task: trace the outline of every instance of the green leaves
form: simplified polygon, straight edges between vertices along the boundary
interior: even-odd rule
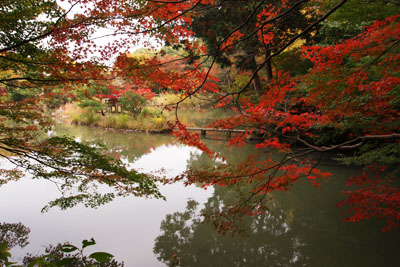
[[[85,247],[91,246],[96,244],[95,240],[92,238],[88,241],[89,240],[83,240],[82,243],[82,249],[87,248]]]
[[[8,257],[12,256],[11,255],[9,252],[8,244],[7,242],[3,242],[1,243],[0,244],[0,260],[3,261],[8,261]]]
[[[395,15],[399,13],[399,5],[394,2],[382,0],[367,1],[363,0],[350,0],[341,8],[336,12],[326,21],[321,24],[321,27],[317,35],[315,35],[315,40],[324,45],[335,43],[351,38],[362,32],[365,26],[372,24],[376,20],[382,20],[387,17]],[[322,10],[330,8],[335,5],[336,1],[329,0],[322,4],[321,8]]]
[[[79,249],[75,246],[68,244],[64,244],[66,245],[62,245],[60,251],[68,253],[78,250]]]
[[[130,195],[163,198],[158,190],[154,180],[144,174],[139,173],[133,170],[128,170],[124,164],[119,160],[104,155],[104,150],[97,145],[83,144],[76,141],[68,137],[52,137],[27,145],[22,149],[23,144],[17,139],[8,139],[3,141],[11,151],[21,156],[10,160],[16,165],[30,171],[35,178],[54,179],[60,183],[60,189],[64,192],[63,196],[50,202],[42,211],[46,211],[51,207],[58,206],[62,209],[66,209],[81,203],[88,207],[94,208],[109,202],[118,196],[126,196]],[[97,185],[102,184],[109,186],[113,192],[103,193],[97,192]]]
[[[72,258],[65,258],[56,262],[55,263],[56,266],[67,266],[72,263],[73,263],[74,259]]]
[[[114,256],[111,254],[104,252],[96,252],[91,254],[90,253],[89,257],[94,259],[99,262],[109,262]]]
[[[119,99],[122,109],[127,111],[135,117],[140,114],[146,103],[146,98],[142,96],[131,91],[127,91],[124,96]]]
[[[82,243],[82,248],[80,249],[77,247],[73,245],[69,244],[65,244],[60,247],[60,251],[62,252],[69,253],[77,251],[81,254],[83,254],[83,250],[87,247],[92,246],[96,244],[96,243],[93,237],[89,240],[83,240]],[[105,252],[95,252],[89,255],[89,257],[99,262],[108,262],[114,257],[112,254]],[[73,258],[64,258],[61,260],[56,262],[57,267],[58,266],[63,266],[66,264],[70,264],[73,260]]]
[[[46,249],[46,254],[38,256],[31,257],[29,256],[24,258],[24,263],[29,267],[48,267],[71,266],[83,266],[87,267],[106,266],[111,266],[115,267],[124,265],[113,260],[114,256],[112,254],[105,252],[96,252],[92,253],[88,256],[85,256],[84,253],[85,248],[92,246],[96,244],[95,240],[92,238],[89,240],[83,240],[81,249],[71,244],[60,244],[55,247],[51,246]]]
[[[6,241],[1,243],[0,244],[0,266],[4,266],[3,265],[7,267],[10,266],[17,267],[21,267],[14,262],[10,262],[8,258],[12,256],[11,255],[9,251],[10,247],[9,249],[8,242]]]

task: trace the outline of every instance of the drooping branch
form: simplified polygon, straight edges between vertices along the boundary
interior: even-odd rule
[[[306,146],[316,151],[320,152],[324,152],[336,150],[338,149],[343,150],[349,150],[354,149],[359,147],[363,144],[365,140],[381,140],[394,139],[398,139],[400,138],[400,134],[398,133],[392,133],[394,134],[378,135],[367,135],[355,138],[337,145],[333,145],[328,147],[326,146],[316,146],[309,143],[303,139],[302,139],[298,137],[292,137]]]

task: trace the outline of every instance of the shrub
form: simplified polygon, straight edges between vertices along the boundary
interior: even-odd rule
[[[122,110],[126,111],[133,115],[135,118],[139,115],[146,104],[147,101],[146,98],[142,96],[131,91],[127,91],[124,96],[119,99],[119,103],[120,103]]]

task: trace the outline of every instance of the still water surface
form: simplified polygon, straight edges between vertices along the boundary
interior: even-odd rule
[[[289,192],[277,193],[271,203],[269,214],[248,220],[247,237],[236,237],[217,235],[212,226],[200,223],[196,215],[235,196],[223,188],[205,190],[195,186],[188,187],[178,184],[164,186],[160,189],[168,201],[132,197],[120,198],[97,209],[90,209],[79,206],[63,212],[55,208],[44,214],[39,211],[49,201],[60,195],[53,183],[27,178],[0,187],[0,222],[21,222],[31,229],[28,246],[22,249],[16,248],[12,251],[18,261],[27,253],[41,253],[46,245],[66,241],[79,245],[83,239],[95,238],[97,244],[90,251],[106,251],[114,255],[118,261],[124,261],[126,266],[166,266],[170,260],[179,261],[181,266],[364,266],[399,266],[400,244],[400,230],[382,234],[380,222],[370,221],[357,224],[346,224],[341,222],[335,204],[342,199],[341,191],[346,177],[360,172],[356,169],[324,163],[322,169],[335,173],[333,177],[318,190],[305,181],[297,184]],[[175,142],[172,136],[109,132],[98,129],[74,126],[61,126],[56,129],[57,134],[70,134],[82,141],[100,141],[108,147],[111,155],[118,157],[132,167],[148,172],[166,168],[166,176],[174,176],[185,170],[188,165],[199,166],[213,163],[198,150]],[[226,147],[226,141],[204,140],[213,150],[221,152],[229,162],[237,162],[253,151],[253,145],[249,144],[239,148]]]

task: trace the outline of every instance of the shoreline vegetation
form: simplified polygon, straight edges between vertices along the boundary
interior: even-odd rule
[[[95,111],[89,108],[85,108],[79,107],[79,102],[73,102],[65,104],[55,110],[55,118],[62,123],[89,126],[111,131],[130,132],[157,134],[167,134],[172,132],[171,123],[175,122],[175,110],[168,110],[162,107],[170,105],[176,102],[180,99],[180,95],[165,93],[155,97],[144,106],[140,113],[134,116],[128,112],[119,110],[112,112],[105,112]],[[217,117],[223,118],[230,114],[228,110],[217,109],[203,109],[205,102],[198,99],[187,99],[189,100],[179,107],[179,117],[180,121],[189,127],[206,127],[211,121]]]

